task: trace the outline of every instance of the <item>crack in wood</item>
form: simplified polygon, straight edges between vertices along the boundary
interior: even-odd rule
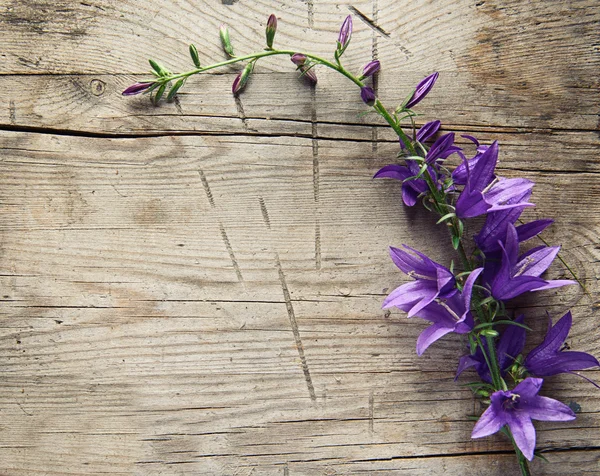
[[[275,263],[278,271],[280,283],[286,305],[287,311],[291,326],[305,379],[311,400],[316,402],[316,395],[305,354],[303,345],[293,307],[291,298],[283,270],[278,253],[275,253]]]

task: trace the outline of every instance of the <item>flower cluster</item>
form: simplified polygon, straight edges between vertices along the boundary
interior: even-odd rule
[[[524,223],[520,218],[525,209],[534,205],[529,201],[534,183],[524,178],[503,178],[496,173],[499,150],[499,143],[481,144],[474,136],[462,135],[477,151],[470,157],[456,142],[454,133],[439,134],[441,124],[439,120],[431,121],[416,130],[414,109],[429,93],[440,76],[435,71],[417,84],[394,111],[387,109],[367,82],[381,70],[379,60],[368,61],[356,75],[343,65],[342,56],[350,44],[353,31],[352,17],[348,16],[341,26],[331,60],[293,49],[275,49],[274,43],[278,22],[274,14],[266,21],[265,36],[266,48],[262,51],[236,57],[228,28],[223,24],[218,32],[227,60],[203,67],[196,46],[190,44],[189,51],[195,69],[175,75],[155,61],[151,60],[153,79],[136,83],[122,91],[125,96],[149,93],[157,103],[168,89],[166,100],[173,99],[189,77],[217,68],[240,63],[245,64],[233,81],[232,94],[240,94],[247,85],[257,63],[261,58],[279,55],[288,56],[302,76],[315,87],[317,80],[315,67],[326,67],[344,76],[359,88],[362,101],[380,115],[398,136],[402,164],[391,164],[379,169],[374,178],[389,178],[401,181],[403,203],[410,207],[420,202],[429,210],[436,213],[451,232],[451,244],[461,257],[462,271],[457,273],[454,266],[446,267],[407,245],[390,249],[391,258],[398,268],[413,280],[394,290],[384,301],[383,308],[395,307],[431,323],[417,339],[417,352],[420,356],[432,344],[449,333],[462,334],[468,339],[468,353],[460,358],[456,378],[467,369],[474,369],[481,380],[470,385],[474,391],[488,406],[474,428],[472,438],[480,438],[502,430],[514,444],[522,474],[530,474],[526,462],[534,457],[536,434],[531,420],[567,421],[576,417],[569,407],[553,399],[538,395],[545,377],[599,366],[598,359],[584,352],[566,351],[563,346],[572,324],[570,311],[550,327],[543,342],[527,354],[523,354],[527,327],[523,315],[512,317],[506,304],[521,294],[576,284],[574,280],[548,280],[541,277],[559,253],[559,247],[543,245],[520,252],[520,244],[537,236],[553,222],[549,218]],[[465,239],[467,219],[485,216],[485,221],[471,243]],[[410,133],[405,132],[405,123],[410,121]]]
[[[447,222],[452,232],[452,243],[462,257],[463,271],[458,274],[404,244],[403,249],[390,248],[391,258],[399,269],[414,280],[393,290],[382,304],[384,308],[395,307],[431,323],[417,339],[417,352],[420,356],[432,343],[449,333],[466,334],[469,340],[469,352],[459,360],[457,375],[472,367],[478,374],[482,382],[472,386],[476,394],[485,398],[490,404],[475,426],[471,437],[480,438],[507,429],[517,448],[529,460],[533,459],[536,435],[531,419],[561,421],[572,420],[576,416],[569,407],[555,400],[538,395],[544,377],[586,369],[600,365],[596,358],[584,352],[564,351],[563,347],[572,323],[571,312],[566,313],[548,332],[543,342],[524,356],[526,328],[523,315],[512,319],[505,304],[521,294],[576,284],[574,280],[548,280],[541,277],[559,253],[560,247],[538,246],[521,253],[520,244],[540,234],[553,220],[545,219],[522,223],[519,217],[526,208],[534,206],[529,201],[534,183],[522,178],[507,179],[496,174],[499,149],[497,141],[485,146],[472,136],[462,136],[476,146],[476,154],[468,158],[464,150],[455,144],[455,137],[452,133],[440,135],[430,146],[425,145],[439,130],[441,121],[432,121],[420,128],[410,143],[400,142],[405,163],[386,165],[375,174],[375,178],[392,178],[402,182],[402,199],[407,206],[414,206],[420,199],[425,206],[441,215],[440,222]],[[464,233],[466,219],[483,216],[486,220],[474,239],[472,254],[467,255]],[[418,84],[414,96],[403,107],[410,108],[428,93],[438,76],[436,72]],[[446,162],[453,155],[459,164],[451,171]],[[500,326],[505,327],[501,334],[496,328]]]

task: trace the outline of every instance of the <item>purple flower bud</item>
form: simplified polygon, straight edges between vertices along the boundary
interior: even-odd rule
[[[275,15],[271,14],[268,19],[266,29],[266,42],[268,48],[272,48],[273,44],[274,37],[277,29],[277,19]]]
[[[422,126],[419,130],[416,135],[416,140],[420,142],[424,142],[431,137],[436,134],[440,127],[441,123],[438,119],[427,123]]]
[[[296,53],[291,56],[291,61],[298,66],[301,66],[305,64],[308,58],[304,55],[299,53]]]
[[[350,41],[351,36],[353,27],[352,24],[352,19],[351,15],[348,15],[342,24],[337,42],[338,44],[338,51],[343,51],[348,45]]]
[[[316,73],[315,73],[313,68],[305,66],[301,66],[300,69],[302,72],[303,76],[307,78],[307,79],[312,85],[316,85],[318,81],[317,78]]]
[[[156,83],[152,82],[139,82],[132,85],[125,89],[122,93],[122,95],[126,96],[135,95],[142,93],[147,90],[153,85]]]
[[[254,62],[252,62],[247,64],[243,71],[237,75],[232,84],[232,94],[237,95],[245,87],[250,76],[254,68]]]
[[[374,91],[371,87],[365,86],[364,85],[361,89],[361,97],[364,103],[365,103],[370,106],[374,105],[376,100],[376,96]]]
[[[410,109],[421,101],[430,91],[434,85],[440,73],[436,72],[424,78],[421,82],[418,83],[415,91],[405,106],[406,109]]]
[[[366,64],[363,69],[363,73],[362,77],[363,79],[367,77],[369,77],[376,73],[380,70],[380,63],[377,59]]]

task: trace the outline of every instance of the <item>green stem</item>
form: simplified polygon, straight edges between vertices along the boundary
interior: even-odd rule
[[[522,476],[531,476],[532,474],[529,468],[528,461],[518,447],[510,430],[507,426],[506,429],[514,448],[517,458],[520,470]]]
[[[237,56],[228,60],[192,70],[184,73],[177,74],[162,78],[158,78],[158,80],[165,83],[183,78],[187,78],[193,75],[240,62],[245,61],[255,61],[261,58],[272,56],[283,55],[291,56],[295,54],[301,54],[313,60],[317,63],[336,71],[344,76],[354,83],[359,87],[364,87],[363,81],[345,69],[339,61],[335,63],[312,54],[300,52],[292,50],[267,50],[267,51],[241,56]],[[381,115],[392,128],[404,143],[411,154],[416,155],[416,151],[412,142],[397,122],[378,99],[372,107]]]

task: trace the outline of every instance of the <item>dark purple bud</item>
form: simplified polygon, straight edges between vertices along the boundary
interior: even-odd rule
[[[406,103],[405,108],[410,109],[421,101],[430,91],[434,85],[440,73],[436,72],[424,78],[421,82],[418,83],[415,91],[408,102]]]
[[[376,73],[380,70],[380,63],[377,59],[366,64],[363,69],[363,76],[362,74],[363,79],[367,77],[369,77]]]
[[[370,106],[374,105],[376,100],[376,96],[374,91],[371,87],[365,86],[364,85],[361,89],[361,97],[364,103],[365,103]]]
[[[273,44],[274,37],[277,29],[277,19],[275,15],[271,14],[268,19],[266,29],[266,42],[268,48],[272,48]]]
[[[122,95],[126,96],[135,95],[142,93],[147,90],[153,85],[156,83],[152,82],[139,82],[132,85],[125,89],[122,93]]]
[[[424,142],[436,134],[440,127],[441,123],[438,119],[437,121],[432,121],[425,124],[420,128],[416,135],[416,140],[420,142]]]
[[[316,74],[313,69],[312,67],[302,66],[300,68],[301,72],[302,70],[302,75],[307,78],[307,79],[312,85],[316,85],[318,81],[317,78]]]
[[[298,66],[302,66],[306,63],[307,59],[308,58],[304,55],[299,53],[296,53],[291,56],[291,61]]]
[[[247,64],[243,71],[237,75],[232,84],[232,92],[235,96],[245,87],[254,67],[254,63],[252,62]]]
[[[343,51],[348,45],[350,41],[351,36],[353,27],[352,24],[352,19],[351,15],[348,15],[342,24],[337,42],[338,44],[338,51]]]

